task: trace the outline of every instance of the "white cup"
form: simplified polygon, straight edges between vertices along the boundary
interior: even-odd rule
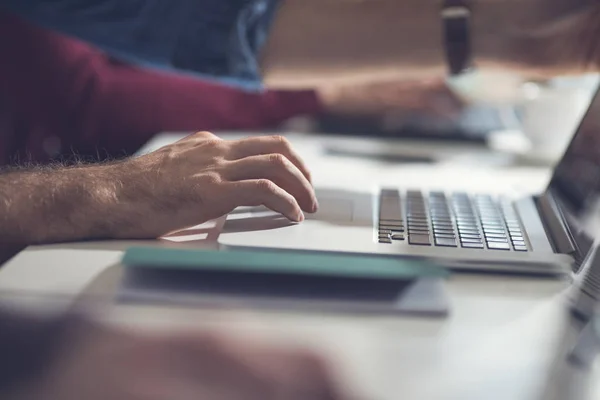
[[[547,164],[554,164],[561,158],[582,120],[589,106],[593,94],[591,90],[581,87],[564,87],[540,86],[536,84],[526,84],[524,88],[524,93],[522,126],[523,132],[530,142],[529,149],[523,156],[530,160]]]

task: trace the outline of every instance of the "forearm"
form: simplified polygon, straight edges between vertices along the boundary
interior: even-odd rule
[[[428,77],[447,74],[440,12],[441,0],[283,0],[271,31],[270,38],[262,54],[262,67],[267,83],[273,86],[305,86],[324,81],[371,79]],[[531,74],[549,75],[566,72],[578,72],[598,68],[598,59],[582,60],[582,54],[594,54],[591,44],[597,41],[597,32],[590,27],[599,26],[598,5],[590,1],[568,12],[554,8],[556,13],[562,13],[559,18],[547,11],[554,0],[472,0],[473,7],[472,26],[473,55],[476,66],[482,68],[507,67]],[[572,29],[572,25],[589,27],[591,33]]]
[[[114,237],[119,227],[126,229],[128,218],[137,214],[125,201],[121,201],[122,184],[117,177],[116,169],[118,164],[112,165],[84,166],[57,169],[49,168],[40,168],[28,171],[19,171],[0,174],[0,247],[6,247],[55,242],[72,241],[84,239],[100,239]]]
[[[101,117],[94,119],[107,122],[102,125],[116,127],[112,133],[106,128],[96,133],[111,137],[117,143],[134,136],[147,140],[149,132],[172,131],[194,131],[200,128],[208,130],[249,129],[261,129],[267,127],[273,127],[287,119],[298,115],[315,114],[320,111],[320,105],[314,92],[295,91],[291,92],[271,91],[260,93],[248,93],[238,89],[205,81],[191,79],[186,76],[168,75],[124,66],[106,65],[100,80],[104,89],[98,96],[93,114]]]

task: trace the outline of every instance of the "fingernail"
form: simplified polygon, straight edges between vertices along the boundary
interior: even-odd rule
[[[317,212],[319,208],[319,204],[317,199],[315,199],[313,203],[312,210],[313,213]]]
[[[299,222],[303,222],[305,218],[304,214],[300,211],[297,215],[296,217],[296,221]]]

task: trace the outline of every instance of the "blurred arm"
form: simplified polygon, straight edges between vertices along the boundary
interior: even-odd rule
[[[207,130],[260,129],[274,127],[293,116],[318,114],[323,107],[314,91],[281,91],[249,92],[210,81],[191,78],[180,74],[162,73],[118,62],[104,53],[85,43],[34,25],[7,12],[0,11],[0,54],[5,55],[5,62],[0,62],[0,108],[10,119],[22,121],[19,128],[0,123],[0,164],[12,162],[45,162],[55,157],[69,157],[74,149],[79,156],[94,156],[100,151],[116,156],[132,153],[158,132]],[[45,140],[51,140],[58,145],[48,147]]]

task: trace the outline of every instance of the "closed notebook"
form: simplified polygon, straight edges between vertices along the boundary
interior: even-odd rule
[[[122,264],[128,267],[143,268],[207,271],[253,274],[299,275],[319,277],[372,279],[377,280],[410,280],[421,277],[446,277],[449,271],[441,267],[430,263],[402,258],[390,258],[320,252],[280,251],[225,251],[203,250],[171,249],[156,247],[138,247],[128,249],[123,257]]]
[[[125,275],[119,291],[119,301],[124,302],[168,304],[193,307],[254,307],[321,312],[325,311],[359,313],[414,314],[437,317],[446,315],[450,308],[444,280],[448,273],[444,268],[424,262],[401,259],[291,251],[221,251],[150,248],[132,248],[127,251],[122,261],[125,267]]]

